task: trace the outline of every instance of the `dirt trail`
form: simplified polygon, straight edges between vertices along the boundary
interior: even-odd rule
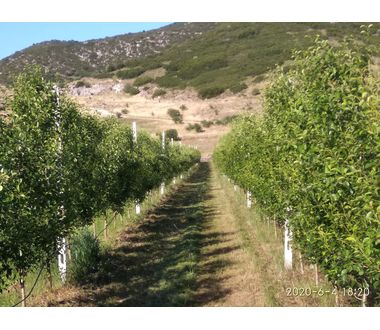
[[[104,258],[101,270],[90,279],[90,283],[80,288],[64,288],[54,294],[52,299],[46,299],[45,304],[51,306],[258,306],[263,305],[262,293],[255,274],[255,270],[242,246],[236,222],[225,196],[216,177],[211,171],[209,163],[200,163],[197,170],[157,208],[151,211],[140,224],[130,225],[120,237],[117,246]]]

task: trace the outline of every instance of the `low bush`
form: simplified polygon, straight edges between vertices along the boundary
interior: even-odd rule
[[[148,76],[144,76],[140,77],[136,78],[136,79],[133,84],[133,85],[138,87],[152,82],[153,80],[153,78]]]
[[[203,99],[206,99],[215,97],[221,94],[226,90],[224,89],[226,88],[214,86],[216,87],[208,87],[200,89],[198,93],[199,97]]]
[[[167,88],[174,87],[179,88],[184,87],[184,83],[181,79],[176,76],[170,75],[171,74],[166,74],[166,75],[155,79],[155,81],[159,86]]]
[[[84,87],[86,88],[90,88],[91,86],[92,85],[88,82],[84,80],[79,80],[75,85],[76,88]]]
[[[179,110],[173,109],[168,109],[167,114],[173,119],[174,123],[179,124],[179,123],[183,123],[183,116],[180,112]]]
[[[166,130],[165,133],[166,138],[170,140],[172,137],[174,141],[180,141],[181,139],[178,135],[178,131],[175,129],[168,129],[170,130]]]
[[[205,71],[210,71],[222,68],[228,66],[228,62],[225,56],[215,55],[210,56],[206,56],[201,58],[197,58],[190,61],[185,62],[181,61],[181,63],[175,63],[171,64],[168,69],[176,72],[180,78],[185,79],[191,79],[197,77]]]
[[[240,84],[236,84],[229,88],[231,92],[235,94],[240,92],[248,88],[248,86],[244,83],[238,83]]]
[[[138,68],[134,68],[118,71],[116,74],[117,77],[121,79],[129,79],[137,77],[143,73],[144,73],[144,69],[137,67]]]
[[[121,62],[119,63],[112,64],[107,67],[107,72],[110,72],[118,70],[123,68],[127,65],[126,64]]]
[[[184,111],[189,109],[186,107],[187,106],[183,104],[180,106],[180,110]]]
[[[162,96],[166,94],[166,91],[163,89],[156,89],[153,94],[152,97],[153,98],[160,96]]]
[[[260,95],[261,93],[259,89],[258,88],[254,88],[252,91],[252,95],[257,96],[255,95]]]
[[[206,120],[202,120],[201,123],[203,127],[208,128],[214,124],[214,122],[212,121]]]
[[[201,125],[197,123],[193,124],[189,124],[186,126],[186,130],[191,131],[189,130],[194,130],[198,133],[203,132],[205,131],[203,130]]]
[[[129,94],[132,95],[137,95],[139,93],[139,89],[129,84],[126,84],[124,88],[124,92]]]

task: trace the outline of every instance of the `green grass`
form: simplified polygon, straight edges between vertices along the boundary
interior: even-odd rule
[[[16,283],[5,290],[0,294],[0,307],[6,307],[12,306],[21,300],[21,294],[20,289],[18,283]],[[37,282],[32,294],[30,298],[40,295],[49,290],[48,272],[44,269],[41,274],[39,279]],[[51,264],[51,268],[52,280],[53,288],[57,288],[63,286],[59,275],[57,263],[57,259],[53,258]],[[26,294],[28,294],[35,282],[39,273],[40,269],[35,269],[30,271],[25,278],[25,286]],[[28,299],[26,302],[26,306],[28,306]]]
[[[185,181],[177,180],[177,186],[168,183],[166,197],[151,195],[151,206],[157,204],[155,208],[146,209],[142,204],[142,213],[137,216],[131,212],[128,222],[128,230],[119,235],[120,241],[116,243],[111,232],[106,244],[110,247],[104,254],[100,270],[93,278],[84,296],[91,297],[91,302],[99,306],[192,306],[196,304],[194,300],[198,283],[199,261],[203,237],[202,233],[204,224],[208,214],[206,202],[208,193],[207,180],[209,173],[209,167],[205,165],[199,165],[190,170]],[[102,230],[102,219],[99,219],[99,230]],[[76,301],[70,300],[69,304],[77,305]],[[82,301],[81,306],[86,305],[86,301]]]
[[[159,188],[155,188],[149,193],[141,204],[141,213],[136,215],[135,208],[135,204],[131,202],[126,203],[124,207],[119,213],[115,213],[110,210],[107,211],[106,214],[95,218],[93,224],[87,228],[100,240],[101,255],[104,256],[111,248],[115,246],[116,239],[125,228],[132,223],[136,223],[142,220],[148,213],[151,210],[161,203],[163,197],[160,193]],[[16,303],[21,300],[21,295],[18,283],[14,284],[0,294],[0,307],[8,306],[12,306]],[[50,286],[46,269],[43,270],[30,297],[26,301],[27,307],[34,298],[42,296],[50,290]],[[57,258],[54,257],[51,261],[51,269],[53,290],[63,286],[59,275],[57,263]],[[167,182],[165,188],[165,196],[171,194],[176,187],[182,183],[194,170],[194,168],[183,174],[183,179],[177,178],[175,185],[172,181]],[[25,278],[25,287],[27,295],[34,284],[40,270],[40,267],[29,272]],[[107,231],[104,231],[104,226],[106,220],[107,222]],[[67,268],[70,270],[70,260]]]
[[[320,297],[315,294],[308,297],[286,297],[286,287],[308,288],[317,289],[332,290],[332,285],[321,276],[320,285],[316,287],[314,279],[314,271],[310,269],[310,265],[304,264],[305,274],[301,274],[300,269],[300,263],[298,257],[298,252],[294,250],[293,261],[293,271],[285,271],[283,263],[283,230],[276,226],[272,220],[266,218],[254,204],[250,210],[246,206],[246,196],[244,191],[238,187],[235,192],[233,183],[229,181],[219,173],[218,179],[220,182],[223,190],[231,202],[231,207],[237,219],[243,247],[251,256],[254,264],[263,280],[262,281],[264,290],[266,306],[290,306],[295,305],[300,306],[335,306],[335,296],[330,294],[326,294]]]

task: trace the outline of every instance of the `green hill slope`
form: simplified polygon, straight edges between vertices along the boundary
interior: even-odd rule
[[[123,62],[131,58],[142,57],[153,54],[157,54],[170,45],[186,40],[190,40],[197,37],[214,26],[214,23],[175,23],[162,28],[139,33],[132,33],[100,39],[89,40],[84,42],[72,41],[63,41],[55,40],[39,43],[18,52],[0,61],[0,83],[6,83],[10,81],[13,76],[21,71],[27,64],[37,64],[43,67],[49,75],[56,75],[60,78],[67,79],[76,79],[84,76],[95,75],[116,67],[123,66]]]
[[[334,42],[339,42],[351,35],[357,40],[361,40],[360,27],[361,23],[177,23],[155,30],[141,33],[125,35],[85,42],[65,42],[53,41],[36,45],[0,61],[0,82],[8,82],[12,74],[19,72],[27,64],[36,63],[44,66],[50,74],[55,74],[65,79],[76,79],[86,76],[102,77],[135,78],[148,70],[163,67],[165,71],[165,75],[155,79],[157,84],[165,88],[183,88],[190,86],[197,89],[201,97],[206,98],[218,95],[228,89],[236,93],[246,88],[244,81],[251,76],[260,81],[262,74],[275,67],[276,64],[288,64],[293,49],[303,49],[311,44],[317,34]],[[380,43],[380,36],[378,32],[372,38],[370,42],[376,45]],[[380,32],[380,23],[375,23],[373,29]]]
[[[155,56],[154,61],[161,64],[167,70],[166,75],[157,79],[157,83],[163,87],[177,87],[182,88],[188,86],[195,87],[199,92],[201,97],[212,97],[228,89],[237,92],[245,88],[243,81],[248,77],[258,76],[275,67],[276,64],[283,64],[290,58],[292,49],[302,49],[308,47],[313,41],[317,34],[334,42],[341,41],[346,37],[351,35],[356,39],[361,40],[360,29],[361,23],[218,23],[215,28],[205,33],[202,37],[195,40],[189,40],[172,46],[159,55]],[[152,64],[152,59],[142,59],[134,62],[134,66],[140,66],[143,70]],[[377,34],[372,37],[371,41],[374,45],[379,43],[380,38]],[[380,29],[380,24],[375,24],[374,30]]]

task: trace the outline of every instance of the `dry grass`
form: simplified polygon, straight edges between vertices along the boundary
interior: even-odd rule
[[[154,134],[172,128],[176,128],[184,144],[196,145],[205,157],[211,155],[214,148],[220,137],[228,131],[229,127],[212,125],[202,133],[189,132],[184,128],[190,123],[199,123],[203,120],[219,120],[225,117],[242,113],[258,113],[262,111],[262,104],[261,95],[253,96],[251,92],[253,88],[263,89],[266,83],[252,84],[250,78],[248,90],[236,95],[228,92],[215,98],[206,100],[199,99],[196,92],[192,89],[188,88],[184,90],[167,90],[167,94],[158,98],[152,99],[152,95],[156,87],[152,83],[147,91],[142,90],[139,95],[131,96],[122,92],[118,93],[111,90],[95,95],[72,96],[75,100],[91,113],[103,116],[116,114],[127,108],[129,113],[121,115],[121,120],[136,121],[139,127],[143,128]],[[188,110],[182,111],[183,117],[183,124],[174,124],[172,120],[167,114],[168,108],[179,109],[181,105],[185,105]],[[93,86],[97,84],[111,86],[121,83],[133,83],[133,80],[120,81],[109,79],[89,79],[89,83]],[[153,76],[163,74],[159,68],[148,73]]]
[[[319,271],[319,282],[318,287],[315,282],[315,270],[313,265],[309,265],[304,262],[304,273],[301,272],[298,252],[294,250],[293,263],[293,269],[290,271],[285,270],[283,264],[283,228],[275,227],[273,221],[262,216],[257,208],[253,206],[250,210],[246,208],[245,193],[239,188],[235,191],[232,184],[225,178],[219,177],[223,191],[230,208],[235,216],[239,230],[243,248],[246,252],[251,257],[250,261],[254,266],[259,277],[259,281],[265,297],[264,302],[264,306],[301,306],[305,307],[316,306],[335,306],[335,296],[327,291],[332,292],[333,287]],[[321,288],[325,293],[320,297],[316,292],[309,296],[288,296],[286,288],[310,288],[317,291]],[[340,298],[340,306],[350,306],[351,304],[349,300]]]

